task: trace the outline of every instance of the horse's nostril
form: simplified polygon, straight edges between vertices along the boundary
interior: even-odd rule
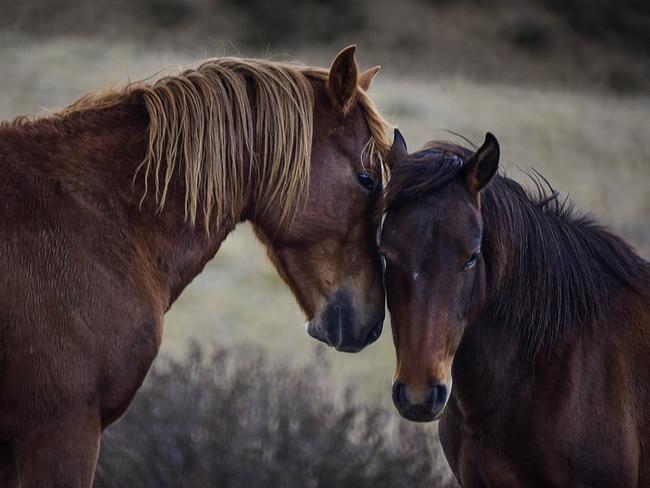
[[[432,387],[430,395],[427,402],[427,405],[432,411],[437,412],[441,410],[445,405],[447,400],[448,394],[448,390],[446,385],[442,384],[437,384]]]
[[[307,333],[312,337],[326,344],[331,347],[335,345],[330,335],[327,330],[323,330],[317,326],[317,325],[310,321],[307,326]]]
[[[409,420],[417,422],[429,422],[439,418],[446,404],[448,396],[448,388],[443,384],[439,384],[433,385],[429,388],[414,393],[408,390],[406,385],[397,381],[393,384],[392,391],[392,395],[393,401],[398,410],[403,417]]]
[[[406,396],[405,385],[399,382],[394,382],[392,389],[392,398],[395,405],[398,409],[402,409],[406,407],[408,403],[408,400]]]

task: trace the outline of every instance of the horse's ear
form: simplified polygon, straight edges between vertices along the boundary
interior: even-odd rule
[[[408,155],[406,143],[400,131],[396,128],[394,131],[394,138],[388,154],[388,163],[390,168],[393,169],[397,167]]]
[[[375,66],[365,72],[359,76],[358,84],[360,88],[361,88],[365,91],[367,91],[371,85],[374,78],[380,70],[381,66]]]
[[[338,54],[333,62],[328,75],[327,86],[330,95],[335,106],[345,113],[350,109],[355,98],[358,82],[358,70],[354,55],[356,48],[354,44],[344,49]]]
[[[494,135],[488,132],[485,137],[484,143],[466,162],[463,168],[463,172],[467,188],[471,191],[477,193],[481,191],[489,182],[497,171],[499,162],[500,152],[499,144]]]

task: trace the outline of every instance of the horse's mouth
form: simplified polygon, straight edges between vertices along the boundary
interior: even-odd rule
[[[430,422],[439,420],[445,410],[443,409],[438,412],[433,412],[424,406],[417,405],[404,409],[398,410],[401,416],[410,421],[422,423],[426,422]]]

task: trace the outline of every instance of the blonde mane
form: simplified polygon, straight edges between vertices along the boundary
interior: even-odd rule
[[[186,217],[194,225],[201,211],[207,229],[212,218],[237,218],[236,211],[242,202],[245,186],[252,181],[258,183],[252,190],[257,212],[265,212],[272,205],[279,205],[282,219],[290,218],[306,197],[308,188],[313,127],[314,94],[310,79],[327,80],[327,70],[265,60],[232,58],[225,57],[208,60],[177,75],[164,77],[151,85],[141,81],[130,84],[123,91],[85,96],[62,113],[113,105],[129,94],[138,93],[142,96],[150,119],[146,154],[134,177],[142,173],[145,183],[144,199],[150,191],[148,184],[153,177],[155,198],[160,210],[164,207],[170,183],[175,171],[184,171]],[[367,120],[371,136],[361,156],[365,164],[385,175],[384,158],[390,145],[386,132],[388,126],[364,91],[358,89],[357,100]],[[254,100],[247,89],[247,81],[254,85]],[[247,156],[250,163],[249,171],[243,169]]]

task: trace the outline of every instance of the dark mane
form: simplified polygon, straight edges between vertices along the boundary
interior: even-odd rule
[[[472,155],[473,151],[452,143],[439,141],[429,142],[422,150],[410,155],[395,168],[391,170],[390,179],[385,191],[384,200],[384,211],[429,195],[452,180],[459,172],[464,161]]]
[[[560,198],[540,174],[533,177],[534,191],[529,191],[513,180],[501,175],[495,176],[482,195],[482,215],[484,223],[483,254],[485,258],[488,287],[485,311],[490,314],[491,323],[513,328],[520,334],[530,355],[549,350],[572,331],[596,326],[606,318],[614,292],[625,288],[640,294],[650,281],[650,266],[623,240],[589,217],[575,211],[571,200]],[[425,198],[435,192],[442,191],[459,173],[463,163],[474,151],[458,145],[435,142],[409,157],[393,170],[386,190],[384,206],[386,211],[403,204]]]

